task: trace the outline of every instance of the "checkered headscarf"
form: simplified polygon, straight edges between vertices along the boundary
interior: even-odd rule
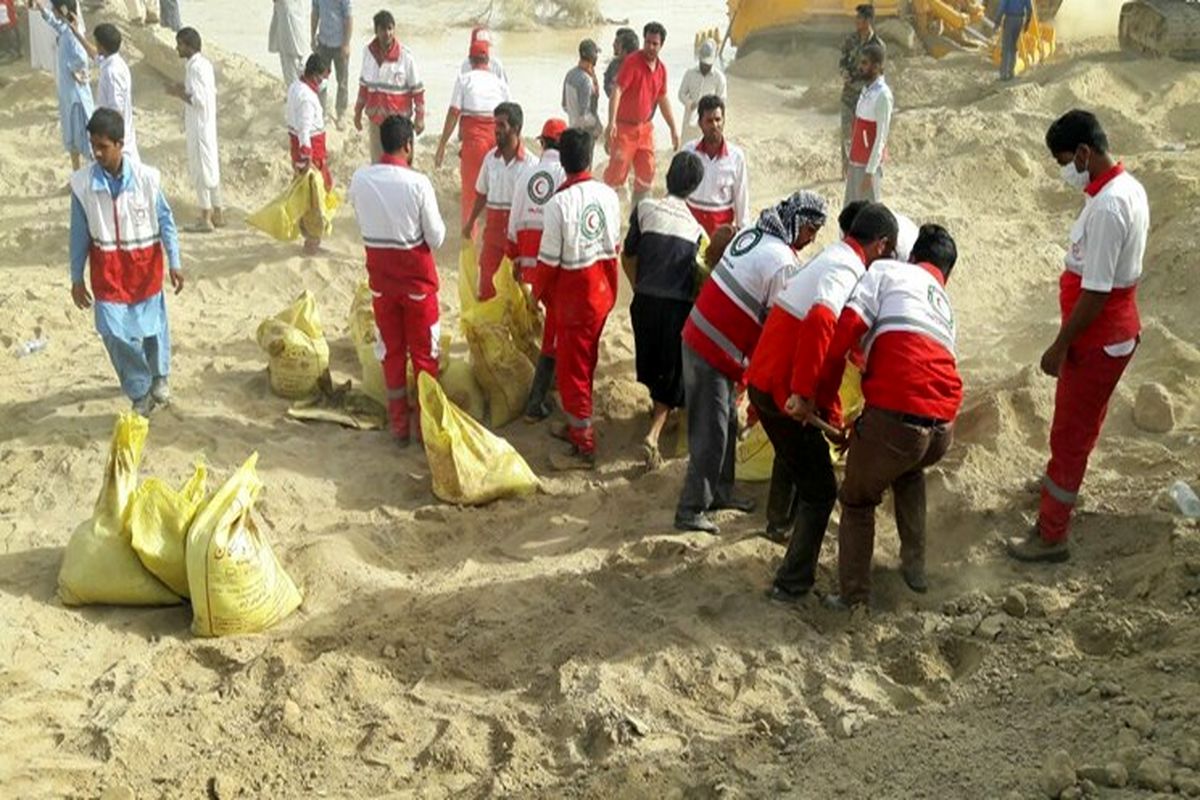
[[[785,241],[790,245],[797,237],[802,226],[809,224],[819,228],[825,224],[827,217],[827,204],[824,198],[814,192],[803,190],[793,194],[775,206],[762,211],[757,224],[758,228]]]

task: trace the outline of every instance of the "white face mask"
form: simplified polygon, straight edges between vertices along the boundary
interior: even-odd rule
[[[1079,191],[1083,191],[1091,182],[1090,174],[1086,170],[1081,171],[1076,167],[1074,159],[1063,166],[1061,171],[1062,179],[1071,187]]]

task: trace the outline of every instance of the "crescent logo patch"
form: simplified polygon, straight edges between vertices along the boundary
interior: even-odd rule
[[[741,256],[753,249],[762,239],[763,233],[756,228],[752,228],[743,232],[735,237],[730,247],[732,256]]]
[[[928,290],[928,301],[934,312],[938,317],[946,323],[952,331],[954,328],[954,317],[948,299],[942,290],[935,286],[930,286]]]
[[[584,208],[581,219],[581,234],[586,241],[594,241],[600,238],[606,231],[606,222],[603,211],[600,205],[594,202]]]
[[[539,206],[545,205],[551,198],[555,191],[554,181],[549,172],[541,171],[534,174],[530,180],[527,187],[527,192],[530,199],[533,203]]]

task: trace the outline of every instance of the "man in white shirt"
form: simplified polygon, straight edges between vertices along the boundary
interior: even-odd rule
[[[1025,536],[1008,541],[1008,552],[1017,561],[1058,562],[1069,560],[1069,524],[1091,453],[1099,437],[1111,397],[1138,344],[1141,326],[1136,298],[1150,227],[1150,213],[1145,188],[1110,155],[1108,138],[1097,118],[1089,112],[1073,109],[1054,123],[1046,134],[1046,146],[1062,170],[1063,180],[1074,190],[1086,194],[1083,210],[1070,231],[1064,271],[1059,281],[1062,324],[1055,340],[1041,357],[1041,371],[1058,379],[1050,436],[1050,459],[1041,481],[1041,501],[1037,526]]]
[[[220,168],[217,129],[217,94],[214,69],[211,63],[202,53],[202,40],[195,28],[185,27],[176,34],[177,52],[186,62],[184,84],[170,87],[169,93],[185,101],[185,127],[189,173],[196,191],[201,215],[198,223],[186,229],[190,232],[207,233],[224,226],[220,188]]]
[[[851,135],[844,206],[860,200],[880,202],[883,167],[894,104],[894,96],[884,77],[885,50],[880,46],[871,44],[863,47],[859,73],[868,83],[860,96]]]
[[[740,229],[750,223],[748,170],[744,153],[740,148],[727,141],[723,133],[725,102],[717,95],[708,95],[700,99],[698,113],[702,137],[685,145],[684,149],[699,156],[704,168],[703,178],[699,186],[687,196],[686,202],[693,215],[710,238],[721,225],[730,224]]]
[[[334,185],[329,165],[326,138],[324,111],[320,96],[322,85],[328,81],[332,68],[318,53],[308,56],[303,77],[290,85],[285,106],[285,120],[288,128],[291,162],[296,176],[312,168],[321,174],[325,191],[330,191]],[[300,227],[305,237],[304,254],[310,256],[318,254],[326,222],[318,203],[301,220]]]
[[[727,85],[726,76],[714,66],[717,54],[717,43],[711,39],[705,39],[701,45],[698,54],[699,65],[687,70],[682,78],[678,97],[684,108],[683,120],[685,140],[691,131],[687,130],[693,125],[694,114],[702,97],[714,95],[723,100],[727,100]]]
[[[509,82],[504,66],[498,57],[492,52],[494,43],[489,28],[478,26],[472,29],[470,42],[473,48],[477,43],[485,46],[489,53],[488,70],[504,82]],[[469,56],[462,63],[459,74],[466,74],[475,68]]]
[[[414,376],[423,372],[438,377],[439,310],[437,297],[439,281],[433,253],[444,242],[446,230],[429,177],[410,168],[414,128],[408,116],[392,115],[380,124],[380,139],[384,151],[378,163],[359,168],[353,176],[347,197],[354,208],[366,252],[366,264],[376,323],[384,349],[382,364],[387,391],[391,432],[401,446],[409,445],[414,426],[420,440],[419,399],[407,396],[407,364],[411,361]]]
[[[105,23],[97,26],[93,32],[95,44],[90,43],[79,29],[72,27],[72,33],[97,63],[99,74],[96,97],[97,107],[109,108],[121,114],[124,123],[125,137],[123,148],[123,155],[139,161],[133,115],[132,80],[129,67],[119,52],[123,41],[120,31],[113,25]]]

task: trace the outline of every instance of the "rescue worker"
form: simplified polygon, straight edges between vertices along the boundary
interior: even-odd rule
[[[89,82],[89,62],[86,50],[73,31],[78,11],[77,0],[52,0],[52,11],[43,0],[38,0],[37,5],[41,18],[52,31],[57,43],[55,54],[55,71],[61,139],[64,148],[70,157],[73,169],[78,170],[85,159],[90,157],[91,151],[87,126],[95,105]]]
[[[559,152],[559,139],[568,126],[560,119],[551,118],[544,123],[539,140],[543,152],[539,162],[528,161],[517,180],[509,220],[508,236],[510,249],[516,253],[514,264],[519,282],[532,286],[536,282],[537,262],[543,231],[545,207],[566,179]],[[541,300],[545,309],[542,344],[525,410],[525,421],[532,423],[547,418],[552,412],[546,396],[554,382],[555,364],[555,317],[546,297]]]
[[[800,270],[798,252],[814,240],[827,218],[826,200],[811,191],[800,191],[761,213],[756,225],[739,232],[729,244],[709,279],[704,283],[682,332],[682,355],[689,449],[687,474],[674,516],[677,530],[719,533],[719,527],[707,516],[707,512],[728,509],[750,513],[755,503],[733,497],[734,461],[737,437],[736,389],[753,354],[769,310],[783,284]]]
[[[483,302],[496,295],[494,279],[505,257],[515,258],[515,248],[509,245],[509,225],[511,209],[518,179],[530,160],[522,143],[523,111],[517,103],[503,102],[496,107],[494,113],[495,148],[487,155],[478,176],[475,188],[475,204],[462,230],[463,241],[472,238],[475,222],[486,207],[486,216],[482,245],[479,249],[479,284],[476,288],[476,297]]]
[[[705,232],[688,209],[687,199],[700,183],[706,172],[698,155],[683,150],[673,158],[667,174],[667,198],[645,199],[634,209],[624,243],[623,265],[634,291],[630,314],[634,337],[637,380],[648,388],[652,403],[650,428],[643,442],[645,465],[648,470],[658,469],[663,462],[659,447],[659,438],[671,412],[684,406],[682,351],[679,343],[699,285],[697,259],[706,240]]]
[[[858,103],[853,126],[846,183],[845,204],[860,200],[880,201],[883,167],[894,104],[893,94],[884,77],[884,65],[885,53],[883,48],[870,45],[864,48],[859,72],[870,82],[863,90]]]
[[[502,63],[492,50],[492,36],[490,30],[483,26],[477,26],[472,29],[470,41],[472,48],[477,42],[489,52],[488,70],[506,83],[508,82],[507,74]],[[468,56],[462,63],[460,70],[460,74],[466,74],[476,67]]]
[[[887,489],[892,489],[900,547],[902,577],[912,591],[924,594],[928,589],[925,561],[926,509],[924,471],[942,459],[951,444],[954,420],[962,403],[962,383],[956,367],[954,315],[944,287],[958,258],[955,242],[948,232],[939,225],[923,225],[908,262],[885,260],[873,263],[843,309],[823,369],[814,405],[800,404],[802,414],[835,407],[848,352],[861,345],[867,357],[862,386],[866,404],[850,435],[845,474],[839,495],[842,509],[838,537],[838,570],[840,594],[826,599],[834,609],[864,605],[869,601],[875,529],[875,511]],[[790,596],[789,587],[776,578],[777,593]]]
[[[618,73],[610,104],[606,133],[610,160],[604,175],[605,183],[614,188],[624,188],[632,166],[634,174],[633,204],[637,204],[652,188],[655,172],[655,161],[653,120],[656,109],[660,111],[670,130],[673,152],[679,150],[680,142],[670,101],[666,94],[667,78],[666,67],[659,58],[659,52],[665,42],[666,30],[660,23],[650,22],[643,29],[643,47],[639,54],[626,56]]]
[[[364,49],[360,79],[360,87],[354,111],[354,124],[357,131],[363,130],[363,116],[365,112],[370,125],[369,144],[372,163],[377,162],[385,151],[382,147],[380,136],[380,124],[391,115],[407,116],[412,120],[414,133],[419,136],[425,129],[425,102],[424,89],[416,62],[410,49],[401,45],[395,35],[395,20],[389,11],[380,11],[373,18],[375,36]]]
[[[84,47],[90,57],[96,62],[99,74],[95,98],[97,107],[110,108],[121,114],[125,125],[125,143],[123,149],[124,156],[135,159],[139,159],[133,117],[132,78],[128,65],[120,53],[123,38],[118,28],[110,23],[102,23],[93,30],[94,46],[77,27],[72,26],[71,31],[78,43]]]
[[[196,191],[201,215],[197,223],[187,228],[189,232],[207,233],[224,226],[220,186],[220,164],[217,127],[217,93],[213,65],[202,53],[202,40],[195,28],[186,27],[176,34],[178,56],[186,61],[184,84],[170,88],[169,92],[185,102],[185,127],[189,173]]]
[[[1145,188],[1110,154],[1108,137],[1094,113],[1074,109],[1056,121],[1046,133],[1047,149],[1061,167],[1063,180],[1074,190],[1085,193],[1084,207],[1071,230],[1059,295],[1062,323],[1057,337],[1041,357],[1041,371],[1058,379],[1050,438],[1050,459],[1042,480],[1038,525],[1025,537],[1010,540],[1007,551],[1017,560],[1059,562],[1069,559],[1068,535],[1071,517],[1086,471],[1088,459],[1099,437],[1111,396],[1138,346],[1141,325],[1136,297],[1150,226],[1150,214]]]
[[[379,127],[383,154],[378,163],[358,168],[348,190],[348,201],[353,205],[365,248],[366,264],[376,323],[384,348],[382,363],[387,392],[391,433],[401,447],[410,444],[414,418],[420,440],[419,399],[407,397],[407,365],[410,360],[415,377],[424,371],[436,379],[438,372],[439,310],[437,296],[439,280],[433,253],[443,243],[446,231],[430,179],[411,168],[414,126],[407,116],[395,115],[386,118]]]
[[[94,308],[95,324],[122,386],[135,412],[148,417],[155,407],[169,402],[170,340],[164,289],[164,261],[176,295],[184,288],[177,232],[172,212],[163,194],[158,170],[123,155],[124,122],[117,111],[103,107],[94,113],[87,126],[95,162],[75,173],[71,179],[70,263],[72,300],[78,309]],[[89,265],[90,280],[85,283],[84,266]]]
[[[472,41],[470,56],[474,69],[457,77],[443,129],[435,155],[435,166],[440,168],[444,160],[447,144],[457,125],[460,144],[460,178],[461,184],[460,207],[460,225],[465,225],[475,206],[477,194],[476,186],[485,157],[496,145],[495,108],[511,99],[508,84],[490,71],[489,45],[485,40]]]
[[[295,175],[299,175],[311,168],[321,173],[326,192],[333,188],[333,180],[329,165],[323,109],[320,100],[321,87],[329,79],[331,68],[319,54],[314,53],[307,59],[303,77],[289,87],[285,109],[285,117],[288,129],[291,161]],[[305,255],[315,255],[319,250],[324,227],[324,218],[314,208],[301,221],[301,229],[305,239],[303,251]]]
[[[686,71],[680,85],[678,96],[683,108],[683,125],[685,132],[692,124],[693,116],[701,99],[710,95],[715,95],[723,101],[727,99],[727,82],[724,73],[714,66],[717,58],[717,44],[712,38],[705,38],[697,52],[698,64]]]
[[[861,4],[856,7],[855,26],[856,30],[843,43],[839,67],[844,82],[841,99],[842,150],[841,154],[843,173],[847,170],[852,130],[859,99],[864,88],[870,83],[860,72],[863,48],[871,44],[885,49],[885,44],[875,32],[873,26],[875,15],[874,5],[868,4]]]
[[[819,427],[806,424],[804,409],[811,409],[817,394],[817,381],[844,304],[869,265],[892,252],[897,234],[897,222],[889,210],[880,204],[870,205],[858,212],[845,238],[828,246],[784,285],[767,317],[763,332],[746,373],[749,397],[775,450],[776,460],[783,460],[797,490],[797,515],[788,550],[776,576],[770,596],[779,599],[800,598],[812,588],[822,541],[836,498],[837,487],[829,447]]]
[[[697,155],[703,164],[704,172],[702,183],[687,199],[687,206],[710,237],[720,225],[731,224],[740,229],[750,223],[748,169],[745,156],[741,148],[729,142],[724,136],[725,100],[715,95],[707,95],[699,100],[697,110],[702,137],[685,145],[684,149]]]
[[[539,252],[535,297],[546,298],[556,317],[556,384],[567,423],[554,434],[572,444],[569,454],[552,456],[551,463],[555,469],[593,469],[596,443],[592,417],[592,389],[601,333],[617,297],[620,215],[618,196],[611,188],[592,178],[590,171],[593,143],[588,132],[569,129],[559,139],[560,158],[567,178],[545,208],[543,235]]]

